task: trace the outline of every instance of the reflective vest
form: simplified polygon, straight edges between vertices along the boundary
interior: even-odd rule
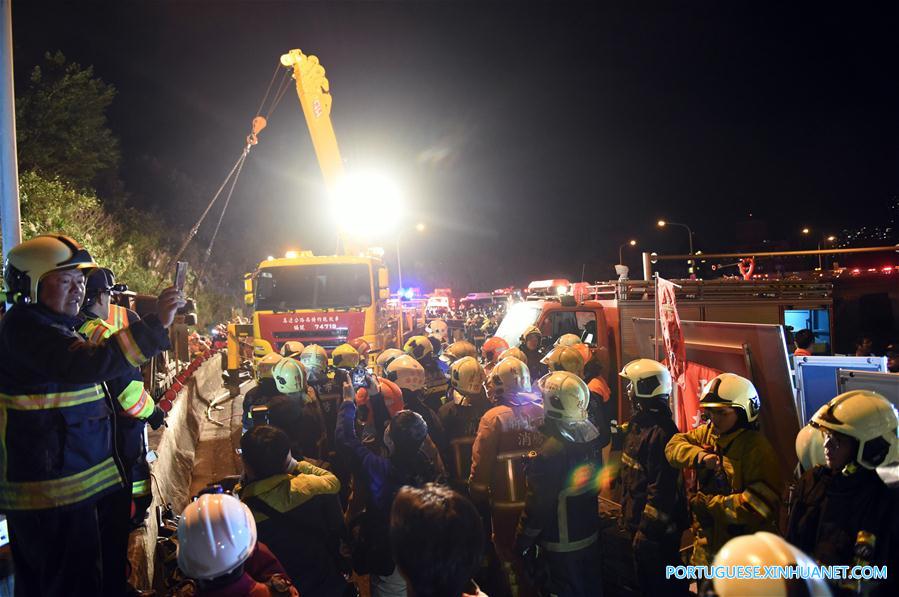
[[[111,404],[101,384],[106,380],[127,374],[154,354],[168,346],[168,334],[155,316],[114,334],[101,346],[88,343],[74,331],[76,320],[52,312],[39,305],[15,305],[0,319],[0,511],[30,511],[83,505],[121,487],[122,475],[119,465],[113,457],[112,414]]]
[[[110,304],[107,317],[104,321],[111,326],[113,330],[118,330],[130,326],[129,311],[127,308],[114,304]]]

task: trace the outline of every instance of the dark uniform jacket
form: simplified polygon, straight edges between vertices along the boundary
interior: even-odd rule
[[[660,411],[637,411],[629,423],[621,458],[622,502],[622,523],[631,535],[639,531],[649,539],[658,540],[667,535],[682,532],[689,524],[689,513],[682,473],[670,465],[665,456],[665,447],[671,438],[678,430],[671,417],[671,412],[667,408]]]
[[[874,535],[874,551],[865,560],[872,565],[888,565],[889,584],[880,588],[882,594],[899,595],[899,583],[892,571],[899,570],[899,491],[885,485],[876,472],[860,467],[849,475],[820,466],[804,473],[790,499],[789,512],[784,535],[788,541],[808,554],[823,565],[853,565],[856,554],[856,543],[859,531],[864,531]]]
[[[548,551],[565,553],[582,550],[594,544],[597,540],[599,527],[598,498],[601,449],[597,440],[586,443],[577,443],[564,440],[550,423],[541,428],[548,435],[538,451],[531,453],[525,465],[527,482],[526,504],[519,528],[519,536],[537,542]]]
[[[39,305],[15,305],[0,321],[0,511],[40,510],[85,504],[121,487],[123,480],[121,465],[113,456],[113,406],[102,385],[104,381],[128,374],[155,354],[169,345],[167,332],[156,317],[151,315],[115,333],[103,344],[88,343],[75,331],[76,319],[54,313]]]

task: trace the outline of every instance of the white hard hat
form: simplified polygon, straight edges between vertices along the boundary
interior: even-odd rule
[[[760,411],[761,403],[758,393],[752,382],[745,378],[732,373],[723,373],[714,378],[706,384],[701,393],[699,407],[704,408],[715,408],[728,407],[742,409],[746,415],[748,423],[757,420]]]
[[[800,429],[795,441],[795,446],[797,457],[803,469],[808,470],[817,466],[825,465],[823,441],[823,435],[821,430],[810,424]]]
[[[442,341],[447,340],[448,334],[448,327],[445,321],[441,319],[432,320],[427,326],[426,330],[428,334],[437,338]]]
[[[406,354],[403,350],[395,348],[389,348],[382,351],[378,356],[376,360],[376,364],[381,373],[386,375],[386,370],[391,361],[400,356]]]
[[[177,558],[179,567],[187,577],[202,580],[218,578],[233,571],[246,561],[255,548],[257,540],[257,531],[254,518],[248,507],[235,497],[227,494],[204,494],[196,501],[189,504],[184,510],[177,530],[178,542]]]
[[[857,440],[859,447],[854,459],[865,468],[874,469],[881,465],[894,463],[899,457],[899,438],[897,438],[897,429],[899,421],[895,407],[880,394],[867,390],[854,390],[837,396],[821,407],[812,418],[810,424],[849,436]]]
[[[482,390],[486,377],[483,367],[478,362],[474,357],[467,356],[454,361],[449,368],[449,383],[455,389],[470,394],[478,393]]]
[[[507,358],[498,362],[491,371],[488,377],[488,386],[492,391],[493,400],[499,400],[506,397],[511,397],[523,392],[531,392],[532,388],[530,375],[527,365],[515,358]]]
[[[556,345],[541,361],[541,363],[547,365],[550,371],[567,371],[573,373],[579,377],[583,375],[585,363],[582,354],[572,346],[564,345]]]
[[[667,396],[671,394],[672,386],[671,376],[667,368],[656,360],[643,358],[634,360],[625,365],[619,375],[632,383],[635,396],[641,398],[650,398],[663,395]]]
[[[768,532],[759,532],[749,535],[742,535],[729,540],[720,550],[714,558],[713,566],[733,567],[740,566],[798,566],[807,570],[817,565],[813,559],[781,537]],[[798,581],[805,584],[804,590],[788,590],[788,580],[780,578],[714,578],[714,592],[720,597],[787,597],[791,595],[801,594],[811,597],[830,597],[832,593],[823,578],[812,578]]]
[[[543,396],[543,402],[546,418],[563,421],[587,421],[587,410],[590,398],[590,394],[587,384],[577,375],[568,371],[559,370],[550,373],[539,380],[538,386]]]
[[[559,337],[555,342],[555,346],[572,346],[576,344],[582,343],[580,337],[575,334],[571,333],[566,333]]]
[[[416,359],[409,355],[404,354],[392,360],[387,367],[387,379],[394,382],[397,386],[413,391],[424,389],[426,375],[423,367]]]

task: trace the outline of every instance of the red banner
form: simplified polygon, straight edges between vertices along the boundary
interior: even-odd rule
[[[685,382],[686,362],[686,350],[676,305],[675,290],[675,285],[669,281],[659,277],[657,283],[659,317],[669,370],[673,381],[683,390]]]

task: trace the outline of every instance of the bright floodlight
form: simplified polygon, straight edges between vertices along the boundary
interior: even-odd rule
[[[402,199],[399,187],[388,177],[376,172],[356,172],[342,177],[335,186],[331,199],[332,212],[341,229],[348,234],[369,237],[391,230],[402,217]]]
[[[660,220],[656,223],[659,227],[663,227],[666,226],[666,221],[664,220]]]
[[[561,295],[567,292],[567,287],[563,285],[561,285],[556,287],[557,295]]]
[[[420,232],[424,232],[426,228],[426,225],[422,222],[418,222],[415,227],[416,231]]]

